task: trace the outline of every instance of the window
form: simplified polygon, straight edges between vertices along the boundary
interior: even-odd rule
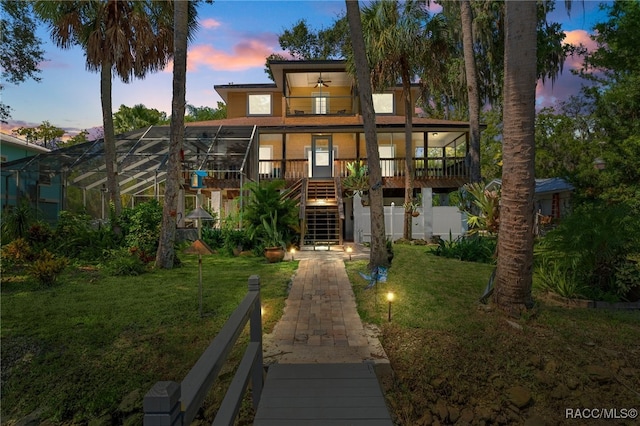
[[[381,166],[382,176],[385,177],[393,177],[395,174],[395,163],[394,159],[395,155],[395,147],[392,145],[379,145],[379,154]]]
[[[248,115],[272,115],[272,100],[271,94],[248,94]]]
[[[49,172],[44,165],[40,164],[39,169],[39,182],[37,182],[41,185],[51,185],[51,178],[53,174],[54,173],[49,173]]]
[[[326,93],[318,92],[312,92],[313,102],[313,114],[327,114],[329,109],[329,99]]]
[[[376,114],[390,114],[394,113],[394,104],[393,93],[374,93],[373,96],[373,100],[374,110]]]
[[[259,161],[260,159],[259,168],[259,173],[265,175],[271,175],[273,168],[273,164],[271,160],[273,159],[273,146],[259,146]]]
[[[7,157],[5,156],[0,156],[0,162],[7,162]]]

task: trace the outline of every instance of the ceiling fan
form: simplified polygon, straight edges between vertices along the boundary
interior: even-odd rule
[[[318,78],[317,82],[315,86],[315,87],[319,88],[330,87],[325,83],[329,83],[332,81],[330,80],[323,80],[322,78]]]
[[[316,82],[315,81],[314,87],[317,88],[324,88],[329,87],[327,83],[331,83],[331,80],[326,80],[322,78],[322,73],[320,72]]]

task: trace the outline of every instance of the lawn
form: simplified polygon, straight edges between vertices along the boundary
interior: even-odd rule
[[[265,328],[268,332],[281,315],[288,285],[298,262],[267,264],[263,258],[203,256],[203,318],[198,313],[198,257],[183,255],[183,266],[173,270],[160,270],[133,277],[107,277],[94,267],[69,267],[57,284],[50,288],[42,288],[20,277],[2,276],[2,424],[8,423],[36,411],[39,419],[48,419],[56,424],[83,424],[92,419],[102,419],[98,424],[116,424],[128,417],[129,424],[141,424],[140,414],[131,418],[121,404],[141,406],[143,394],[158,380],[181,381],[247,292],[247,280],[252,273],[260,276]]]
[[[619,419],[606,424],[633,424],[627,409],[640,409],[640,312],[565,308],[553,304],[533,286],[537,305],[525,318],[515,319],[478,302],[492,270],[492,266],[441,258],[428,253],[424,247],[396,245],[393,264],[389,271],[388,282],[379,284],[379,290],[364,290],[364,280],[356,273],[367,269],[364,261],[347,262],[362,319],[382,326],[382,341],[394,372],[393,379],[384,383],[388,402],[399,425],[454,424],[523,424],[528,420],[534,424],[582,424],[581,420],[566,419],[567,409],[584,408],[616,408]],[[388,323],[388,303],[385,297],[389,289],[397,295],[392,306],[392,321]]]
[[[398,425],[445,424],[521,424],[530,419],[552,424],[579,424],[583,422],[565,419],[565,408],[640,408],[640,313],[564,308],[546,301],[544,294],[536,292],[537,307],[525,318],[514,319],[478,302],[493,267],[428,255],[426,247],[397,245],[387,282],[372,290],[364,290],[365,282],[357,273],[366,270],[366,261],[347,261],[347,271],[353,283],[362,320],[382,326],[382,341],[394,370],[393,379],[384,382],[388,402]],[[109,277],[94,268],[69,267],[58,284],[44,289],[20,277],[2,276],[2,424],[9,424],[31,413],[54,424],[140,424],[142,395],[158,380],[181,380],[246,293],[248,276],[255,273],[261,276],[265,331],[269,333],[282,312],[287,288],[298,262],[268,264],[261,258],[204,256],[204,317],[198,315],[198,272],[196,256],[183,256],[183,266],[172,271],[156,271],[134,277]],[[391,322],[387,322],[386,290],[395,292]],[[222,371],[222,382],[228,381],[232,371]],[[628,418],[606,424],[633,424]],[[213,393],[217,402],[221,391],[217,388]],[[246,406],[243,419],[251,419]]]

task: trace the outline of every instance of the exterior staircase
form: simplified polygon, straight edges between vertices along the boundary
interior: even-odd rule
[[[303,245],[312,245],[310,246],[323,245],[342,245],[342,225],[344,217],[342,206],[342,202],[341,191],[339,187],[339,180],[325,179],[312,179],[307,181],[305,197],[301,197],[301,201],[304,201],[301,211],[301,219],[303,219],[301,240]]]

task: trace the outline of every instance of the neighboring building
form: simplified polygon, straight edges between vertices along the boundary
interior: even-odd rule
[[[363,124],[355,81],[346,71],[346,62],[341,60],[317,61],[271,61],[270,66],[275,82],[267,84],[227,84],[214,87],[227,104],[227,119],[186,124],[182,156],[184,196],[177,212],[180,225],[185,225],[184,216],[194,207],[196,193],[202,194],[203,202],[223,216],[242,202],[241,191],[244,182],[283,179],[301,203],[301,226],[304,244],[323,242],[368,241],[368,208],[363,209],[350,198],[343,198],[340,181],[347,176],[347,163],[360,160],[367,161]],[[421,215],[414,219],[413,238],[430,238],[434,231],[432,201],[434,193],[449,193],[468,181],[468,122],[424,119],[413,112],[411,155],[414,171],[415,195],[422,194],[423,204]],[[166,170],[169,136],[169,126],[154,126],[117,136],[116,146],[121,193],[125,204],[162,196]],[[374,101],[385,205],[392,208],[391,222],[387,228],[390,237],[397,238],[402,235],[405,167],[404,107],[401,87],[374,94]],[[106,174],[101,140],[57,150],[28,165],[32,170],[37,162],[51,172],[60,174],[65,191],[74,191],[72,200],[83,200],[84,206],[96,216],[104,216]],[[28,163],[18,162],[2,174],[25,172]],[[418,85],[412,88],[414,102],[418,95]]]
[[[8,162],[32,156],[41,153],[50,152],[49,149],[33,143],[30,143],[23,139],[4,133],[0,132],[0,163]]]
[[[557,220],[567,215],[570,211],[571,195],[575,188],[563,178],[557,177],[553,178],[536,179],[535,184],[534,199],[535,213],[548,221]],[[501,179],[493,179],[485,188],[492,190],[501,187],[502,183]]]
[[[31,200],[40,218],[52,222],[57,216],[61,200],[59,181],[47,171],[37,169],[32,172],[35,181],[23,191],[19,191],[17,185],[12,185],[10,181],[12,176],[14,181],[19,179],[19,175],[3,174],[0,180],[0,202],[3,210],[9,206],[16,206],[17,200],[26,195]],[[1,163],[0,167],[4,170],[6,165],[22,160],[28,160],[40,154],[50,153],[49,149],[26,141],[11,135],[0,132],[0,155]]]

